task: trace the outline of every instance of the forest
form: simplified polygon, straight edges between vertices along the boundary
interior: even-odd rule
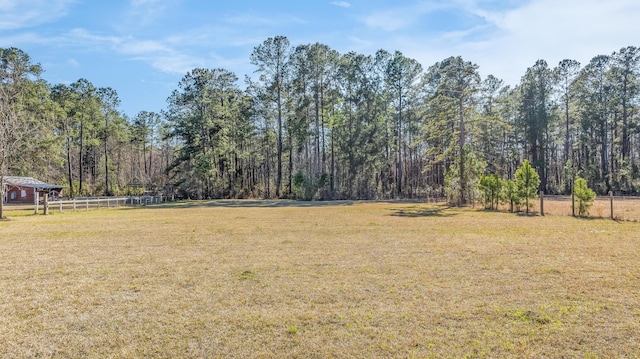
[[[491,74],[482,79],[477,65],[460,57],[448,57],[427,67],[397,51],[378,50],[375,54],[340,53],[323,44],[292,45],[285,36],[275,36],[255,47],[249,59],[256,72],[241,79],[226,69],[196,68],[185,74],[167,100],[167,108],[143,111],[132,117],[120,112],[117,89],[96,87],[84,77],[70,84],[49,84],[41,78],[42,67],[19,48],[0,48],[0,175],[30,176],[69,187],[66,196],[139,194],[143,192],[170,192],[178,198],[227,198],[366,199],[446,197],[462,205],[474,199],[481,176],[492,174],[509,180],[526,159],[540,177],[539,190],[552,194],[569,194],[575,178],[581,177],[599,194],[634,195],[640,190],[640,48],[629,46],[607,55],[596,55],[585,65],[569,58],[553,65],[541,59],[524,71],[519,83],[512,88]]]

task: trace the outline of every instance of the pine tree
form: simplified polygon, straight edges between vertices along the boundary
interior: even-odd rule
[[[518,168],[515,174],[515,180],[517,185],[519,197],[525,199],[526,214],[529,214],[530,200],[536,199],[538,195],[538,191],[540,184],[540,178],[538,174],[531,165],[528,160],[525,160],[520,168]]]
[[[579,216],[586,216],[590,207],[591,207],[596,196],[594,191],[588,187],[587,183],[585,179],[580,177],[576,178],[574,187],[573,191],[575,196],[578,200],[578,212]]]

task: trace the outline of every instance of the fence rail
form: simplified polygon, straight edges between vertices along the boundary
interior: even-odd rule
[[[60,212],[67,211],[78,211],[83,210],[87,211],[96,209],[115,208],[127,206],[138,206],[156,204],[164,202],[164,198],[160,196],[129,196],[125,197],[79,197],[68,200],[59,200],[47,201],[44,205],[45,214],[52,210],[56,210]]]
[[[51,211],[86,211],[100,209],[123,207],[127,206],[132,207],[163,203],[167,199],[161,196],[124,196],[122,197],[78,197],[68,200],[51,200],[35,206],[35,214],[38,213],[38,207],[43,207],[45,214]],[[640,196],[597,196],[586,217],[593,218],[611,218],[616,220],[635,221],[640,221]],[[536,212],[543,215],[547,214],[554,215],[578,215],[578,201],[573,202],[570,195],[542,195],[541,201],[535,200],[530,202],[532,212]],[[431,198],[422,198],[426,202],[439,202],[445,199]],[[509,205],[501,202],[499,209],[509,211]],[[12,208],[25,209],[34,207],[26,205]],[[525,210],[520,206],[519,210]]]

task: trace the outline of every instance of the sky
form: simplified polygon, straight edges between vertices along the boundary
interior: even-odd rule
[[[286,36],[293,46],[320,42],[344,54],[350,51],[373,55],[377,50],[398,51],[420,62],[425,69],[450,56],[459,56],[478,65],[481,76],[493,75],[504,80],[507,85],[516,85],[528,67],[543,58],[552,68],[564,59],[579,60],[583,66],[596,55],[608,55],[627,46],[640,46],[640,0],[347,0],[237,0],[233,1],[155,0],[0,0],[0,48],[16,47],[27,53],[34,63],[40,63],[45,71],[42,77],[51,84],[69,84],[81,78],[87,79],[97,87],[110,87],[117,91],[121,102],[120,110],[131,118],[141,111],[160,111],[166,108],[166,100],[187,72],[198,67],[228,69],[241,79],[239,86],[244,89],[244,75],[254,76],[256,67],[250,64],[250,53],[268,37]]]

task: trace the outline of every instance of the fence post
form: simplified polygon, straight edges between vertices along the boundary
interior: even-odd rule
[[[34,214],[38,214],[39,202],[39,192],[34,187]]]
[[[86,201],[86,210],[89,211],[89,200],[88,199],[84,200]]]
[[[48,193],[44,193],[44,215],[48,215],[49,213],[49,206],[48,197]]]
[[[540,210],[541,216],[544,216],[544,192],[542,191],[540,191]]]
[[[613,202],[613,195],[611,190],[609,194],[610,196],[610,217],[613,221],[614,217]]]

